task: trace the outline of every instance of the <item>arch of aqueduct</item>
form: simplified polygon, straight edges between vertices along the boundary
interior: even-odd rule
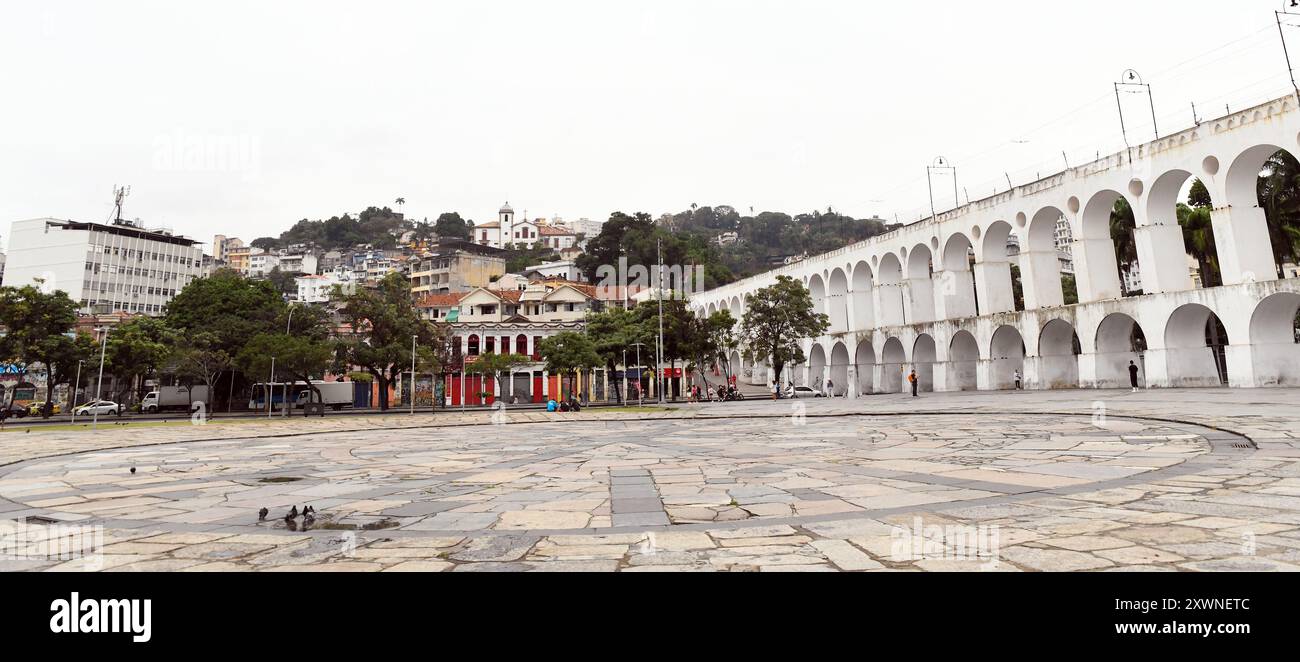
[[[1140,365],[1143,384],[1153,387],[1220,386],[1252,387],[1300,384],[1300,345],[1295,342],[1293,322],[1300,304],[1300,279],[1278,278],[1264,213],[1257,203],[1257,178],[1267,158],[1282,148],[1300,155],[1300,117],[1295,96],[1289,96],[1250,108],[969,204],[848,247],[693,296],[689,304],[700,316],[728,308],[739,320],[750,294],[785,275],[804,283],[831,324],[825,337],[804,340],[805,365],[789,366],[781,381],[824,385],[829,376],[838,395],[899,392],[905,388],[904,373],[916,368],[923,391],[990,390],[1011,388],[1016,370],[1030,389],[1128,387],[1128,362]],[[1175,212],[1180,192],[1191,177],[1201,178],[1213,198],[1212,223],[1223,287],[1196,288],[1189,272],[1183,237]],[[1132,206],[1136,223],[1135,239],[1144,295],[1123,297],[1108,223],[1110,210],[1121,196]],[[1069,223],[1079,304],[1065,306],[1053,229],[1062,214]],[[1007,238],[1014,231],[1019,239],[1024,311],[1015,311]],[[762,360],[747,364],[733,354],[733,369],[755,384],[771,384],[771,370]],[[1220,350],[1207,342],[1207,322],[1216,314],[1227,334]],[[1135,328],[1145,340],[1145,349],[1134,342]]]

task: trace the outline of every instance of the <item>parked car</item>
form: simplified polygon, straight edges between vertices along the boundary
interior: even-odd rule
[[[46,402],[32,402],[27,408],[27,414],[33,416],[37,416],[41,415],[43,406],[45,407]],[[61,405],[54,403],[49,414],[53,415],[61,414]]]
[[[104,415],[111,414],[121,416],[125,410],[125,406],[106,400],[100,400],[80,406],[74,411],[77,416],[99,414]]]
[[[786,393],[786,397],[793,398],[816,398],[825,397],[823,393],[817,389],[809,386],[801,386],[794,386],[793,389],[787,389]]]
[[[9,418],[22,418],[28,415],[28,411],[27,407],[20,404],[7,404],[0,406],[0,418],[6,419]]]

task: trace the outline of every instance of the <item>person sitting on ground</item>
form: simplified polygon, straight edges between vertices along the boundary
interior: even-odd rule
[[[558,408],[558,404],[554,399],[548,401],[547,406],[547,412],[556,412]]]

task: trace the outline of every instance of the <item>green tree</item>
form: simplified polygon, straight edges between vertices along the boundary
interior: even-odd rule
[[[1221,280],[1219,270],[1210,210],[1209,206],[1192,207],[1179,203],[1176,210],[1178,222],[1182,229],[1185,250],[1196,260],[1201,281],[1203,287],[1211,287],[1221,285]]]
[[[446,212],[441,214],[435,222],[433,230],[439,238],[444,238],[468,240],[472,240],[471,227],[457,212]]]
[[[1300,163],[1289,153],[1283,150],[1272,155],[1266,162],[1264,169],[1265,175],[1258,180],[1257,191],[1260,206],[1264,210],[1276,264],[1279,269],[1284,262],[1295,261],[1300,254],[1300,188]]]
[[[732,354],[739,351],[741,343],[741,339],[737,329],[738,321],[731,315],[730,311],[724,309],[714,313],[704,321],[704,332],[710,340],[711,344],[705,345],[704,349],[712,349],[715,358],[723,370],[724,379],[730,384],[734,367],[731,363]]]
[[[1060,274],[1063,297],[1063,301],[1064,305],[1073,305],[1079,303],[1076,277],[1072,274]]]
[[[339,360],[349,365],[357,366],[370,373],[378,384],[380,410],[387,410],[389,406],[388,388],[412,363],[412,337],[420,346],[433,347],[442,342],[442,332],[428,321],[421,319],[410,301],[409,283],[402,274],[395,272],[387,275],[374,289],[366,288],[342,298],[341,316],[353,329],[353,334],[338,341],[337,348]]]
[[[261,249],[267,251],[271,251],[277,249],[280,245],[280,240],[274,237],[261,237],[252,241],[250,245],[251,247]]]
[[[588,315],[585,331],[592,341],[595,350],[611,375],[615,374],[617,366],[622,363],[628,347],[638,340],[640,328],[632,312],[622,308],[611,308],[601,312]],[[616,390],[616,400],[620,405],[623,401],[623,394],[626,389],[625,378]]]
[[[562,393],[561,399],[567,400],[574,390],[573,378],[578,371],[589,371],[601,364],[601,356],[596,352],[595,345],[589,337],[582,333],[567,331],[543,339],[538,345],[538,350],[545,361],[546,369],[553,374],[561,375],[563,380],[568,380],[568,389]]]
[[[331,366],[335,356],[333,347],[326,341],[306,335],[287,335],[283,333],[263,333],[252,338],[239,353],[235,360],[247,374],[269,374],[274,360],[275,372],[290,375],[289,399],[297,392],[296,384],[301,381],[312,393],[310,400],[320,402],[320,389],[311,382],[313,378],[320,378]],[[286,402],[285,407],[292,407],[292,402]]]
[[[220,347],[220,340],[216,333],[202,331],[190,333],[176,333],[178,346],[173,349],[172,360],[178,376],[190,385],[201,383],[208,386],[207,403],[211,411],[217,401],[216,380],[220,374],[229,370],[234,366],[234,358],[224,349]]]
[[[1135,239],[1135,219],[1132,209],[1125,198],[1119,197],[1115,202],[1109,217],[1109,231],[1114,249],[1117,267],[1121,270],[1127,271],[1130,265],[1137,261],[1137,253]],[[1124,291],[1125,295],[1132,294]],[[1123,283],[1121,278],[1121,288]]]
[[[76,355],[79,346],[75,338],[68,335],[77,321],[77,304],[62,290],[43,292],[44,280],[29,285],[0,288],[0,323],[6,331],[0,338],[0,356],[11,362],[20,361],[30,368],[36,364],[44,365],[48,373],[46,401],[51,401],[55,384],[71,380],[71,375],[60,374],[70,359],[75,371]]]
[[[120,403],[128,392],[134,390],[133,403],[143,399],[148,380],[158,377],[162,369],[171,360],[173,349],[177,344],[174,330],[167,326],[162,319],[142,316],[124,322],[109,330],[106,346],[106,370],[116,378],[118,388],[114,400]]]
[[[210,333],[215,336],[215,347],[232,356],[236,355],[247,340],[259,334],[284,328],[281,319],[285,305],[282,298],[271,283],[246,279],[236,271],[222,268],[207,278],[192,280],[168,305],[164,319],[167,326],[184,334]]]
[[[805,361],[800,340],[822,336],[829,327],[828,315],[815,312],[810,292],[803,284],[787,276],[780,275],[775,284],[758,290],[751,297],[742,321],[742,336],[757,357],[765,358],[773,368],[775,382],[779,384],[786,363],[798,364]]]
[[[532,363],[529,357],[517,354],[479,354],[473,362],[466,364],[465,370],[467,374],[478,375],[492,379],[496,386],[498,399],[505,395],[505,378],[509,376],[516,367]]]

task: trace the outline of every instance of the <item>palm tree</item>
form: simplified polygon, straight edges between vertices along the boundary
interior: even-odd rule
[[[1126,273],[1132,264],[1137,261],[1137,254],[1134,234],[1135,230],[1135,218],[1130,206],[1125,198],[1119,197],[1115,202],[1109,218],[1109,231],[1115,253],[1117,266]],[[1121,288],[1123,289],[1123,282],[1121,278]]]
[[[406,201],[404,197],[397,197],[395,202],[399,207],[399,213],[401,213],[404,207]]]
[[[1278,267],[1288,261],[1295,261],[1300,254],[1300,188],[1300,163],[1286,151],[1278,151],[1267,160],[1257,186],[1260,207],[1264,209],[1275,260]]]
[[[1202,287],[1212,287],[1221,284],[1210,211],[1209,206],[1191,207],[1185,204],[1179,203],[1176,212],[1179,224],[1182,228],[1184,242],[1187,252],[1197,261]]]

